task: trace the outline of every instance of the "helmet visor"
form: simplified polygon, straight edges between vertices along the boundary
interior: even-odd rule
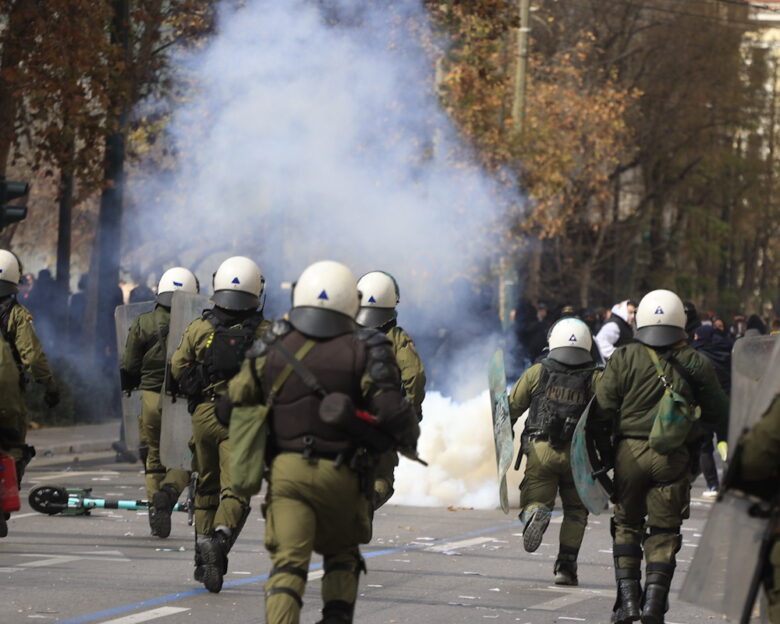
[[[256,308],[260,305],[259,297],[250,293],[234,290],[221,290],[214,293],[211,300],[218,306],[230,310],[246,310]]]
[[[653,347],[662,347],[672,345],[683,340],[687,341],[688,336],[685,330],[678,327],[666,325],[651,325],[637,329],[635,336],[636,340],[646,345]]]
[[[377,328],[396,318],[396,310],[392,308],[367,307],[360,307],[355,320],[362,326],[366,327]]]
[[[560,347],[550,350],[548,357],[558,362],[566,365],[575,366],[593,362],[593,359],[589,351],[581,348],[573,347]]]

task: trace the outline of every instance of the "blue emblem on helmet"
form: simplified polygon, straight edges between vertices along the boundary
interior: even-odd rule
[[[374,296],[373,295],[368,299],[368,303],[372,303],[372,304],[376,303],[376,300]]]
[[[659,305],[656,309],[654,313],[654,314],[659,315],[664,314],[664,312],[661,306]]]
[[[183,287],[183,283],[179,282],[173,281],[173,285],[180,288]]]
[[[329,298],[326,291],[324,290],[323,290],[318,297],[319,300],[329,300]]]
[[[577,338],[576,338],[575,334],[572,334],[569,339],[569,342],[577,342]]]
[[[240,281],[238,277],[234,277],[231,283],[234,284],[239,285],[240,283]]]

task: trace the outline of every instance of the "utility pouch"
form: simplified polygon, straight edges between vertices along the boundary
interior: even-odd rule
[[[292,365],[288,364],[281,371],[274,382],[265,405],[245,406],[237,406],[232,409],[229,427],[229,436],[231,445],[230,472],[233,490],[241,496],[249,497],[258,493],[261,489],[265,466],[266,447],[269,433],[268,417],[275,397],[293,370]],[[295,354],[295,359],[301,359],[317,344],[312,340],[308,340]],[[250,359],[250,366],[254,367],[255,361]]]
[[[663,368],[655,351],[649,347],[645,347],[654,364],[658,376],[664,387],[664,394],[653,409],[653,425],[648,440],[649,446],[658,453],[666,455],[674,451],[684,445],[692,429],[700,416],[700,411],[683,396],[674,389],[671,383],[666,377]]]
[[[381,453],[386,451],[393,447],[395,442],[392,437],[379,429],[373,416],[365,412],[357,411],[351,398],[344,393],[334,392],[325,395],[320,403],[319,412],[320,419],[325,423],[347,433],[350,437],[374,451]]]

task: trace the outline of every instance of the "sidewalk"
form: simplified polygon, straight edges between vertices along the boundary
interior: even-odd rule
[[[97,424],[81,425],[66,427],[51,427],[28,431],[26,443],[34,446],[38,457],[62,455],[77,453],[107,451],[111,450],[111,443],[119,439],[120,425],[120,420],[116,419]]]

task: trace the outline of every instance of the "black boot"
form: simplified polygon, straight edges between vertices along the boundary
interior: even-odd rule
[[[613,611],[611,622],[615,624],[628,624],[640,620],[640,609],[639,611],[641,587],[639,579],[622,579],[618,581],[617,598]]]
[[[322,610],[323,618],[315,624],[352,624],[353,620],[354,605],[343,601],[334,600],[326,603]]]
[[[648,563],[646,567],[647,575],[647,580],[642,601],[642,611],[641,618],[642,624],[664,624],[664,616],[668,608],[668,596],[675,565],[668,563]]]
[[[570,547],[561,546],[559,552],[554,568],[555,580],[555,585],[563,585],[574,586],[578,585],[577,568],[577,562],[578,550]]]
[[[0,538],[5,538],[8,534],[8,528],[6,514],[0,510]],[[10,518],[10,514],[7,514],[8,515]]]
[[[196,535],[195,543],[194,570],[194,580],[197,582],[203,582],[203,562],[201,548],[204,543],[209,540],[209,537],[205,535]]]
[[[227,556],[230,548],[230,537],[221,530],[216,530],[210,538],[202,543],[201,548],[202,570],[202,581],[205,587],[212,593],[219,593],[222,587],[224,574],[227,572],[228,560]]]
[[[166,538],[170,535],[171,529],[171,517],[173,509],[178,499],[178,495],[170,485],[165,485],[161,490],[153,495],[149,511],[149,522],[152,534],[161,538]]]

